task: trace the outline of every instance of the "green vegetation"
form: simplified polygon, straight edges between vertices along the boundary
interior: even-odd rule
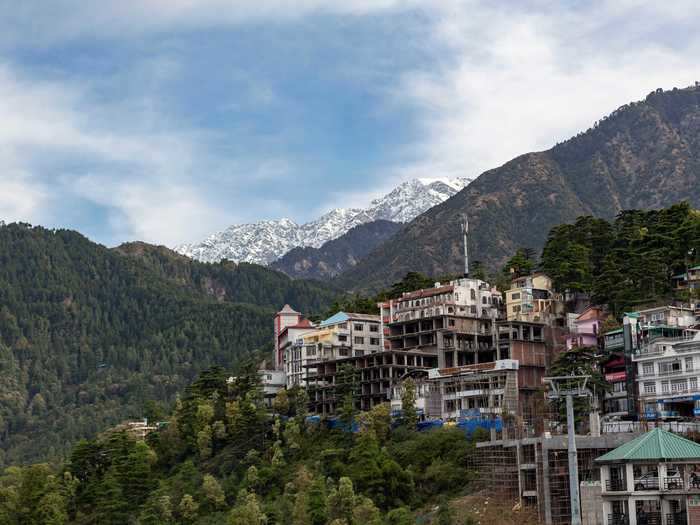
[[[671,276],[685,272],[686,268],[700,262],[700,213],[684,203],[660,210],[643,211],[637,210],[623,211],[612,223],[588,216],[580,217],[575,223],[558,226],[551,230],[542,254],[541,269],[552,277],[557,289],[581,291],[592,294],[593,301],[599,304],[608,304],[613,313],[618,314],[642,304],[671,298],[673,294]]]
[[[136,440],[124,431],[111,431],[77,445],[64,466],[56,469],[45,465],[7,468],[0,478],[0,524],[155,524],[184,523],[195,524],[268,525],[405,525],[415,523],[416,511],[445,497],[463,493],[472,476],[466,465],[475,445],[457,428],[419,433],[407,427],[391,428],[388,406],[380,405],[360,418],[360,432],[355,434],[331,430],[305,420],[306,399],[302,390],[285,391],[276,399],[274,416],[263,410],[254,362],[250,361],[239,369],[232,384],[220,367],[205,372],[188,388],[163,427],[149,435],[146,442]],[[436,523],[456,523],[445,502]]]
[[[78,441],[128,418],[155,417],[201,371],[217,364],[231,368],[241,355],[271,347],[273,314],[286,301],[309,313],[326,310],[337,294],[325,286],[301,281],[293,281],[282,274],[252,265],[195,263],[166,249],[136,243],[109,250],[72,231],[35,228],[20,223],[0,228],[0,465],[25,463],[39,459],[59,459]]]

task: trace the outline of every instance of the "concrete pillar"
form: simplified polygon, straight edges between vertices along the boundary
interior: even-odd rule
[[[631,497],[628,501],[628,525],[637,525],[636,504],[636,500]]]
[[[664,463],[660,463],[657,468],[658,470],[659,490],[664,490],[665,486],[665,479],[667,475],[667,465]]]
[[[544,509],[545,521],[545,525],[551,525],[553,524],[551,508],[551,501],[550,478],[549,452],[543,442],[542,455],[542,468],[543,500],[542,504]]]
[[[634,492],[634,475],[633,464],[629,463],[625,465],[625,474],[627,486],[627,492]]]
[[[609,465],[602,465],[600,469],[601,492],[604,494],[606,493],[607,481],[610,480],[610,469]]]
[[[594,409],[594,411],[590,413],[589,417],[590,435],[593,437],[600,437],[601,433],[600,422],[600,416],[598,411]]]
[[[671,510],[670,501],[664,498],[661,498],[661,507],[660,505],[662,523],[664,523],[666,519],[667,514],[671,514]]]
[[[602,503],[603,523],[607,523],[608,518],[612,513],[612,503],[609,501],[604,499],[603,498]]]

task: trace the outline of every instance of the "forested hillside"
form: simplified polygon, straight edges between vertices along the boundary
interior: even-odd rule
[[[551,230],[542,253],[541,268],[553,278],[556,289],[582,291],[591,295],[595,304],[607,304],[613,313],[618,315],[641,305],[667,301],[672,298],[689,299],[674,291],[672,276],[684,273],[687,268],[700,263],[700,212],[684,203],[660,210],[629,210],[621,213],[611,222],[589,216],[579,217],[574,224],[559,225]]]
[[[35,465],[8,469],[0,478],[0,523],[46,524],[157,525],[175,524],[222,525],[440,525],[470,525],[477,522],[471,515],[453,515],[446,499],[466,492],[473,477],[468,465],[474,449],[473,439],[488,433],[483,431],[468,438],[462,430],[454,427],[426,432],[416,432],[415,387],[407,389],[404,418],[393,425],[388,403],[376,406],[370,413],[355,414],[351,397],[352,382],[348,381],[340,426],[356,422],[358,434],[330,428],[305,417],[308,398],[302,389],[285,390],[274,402],[274,415],[263,409],[254,365],[238,371],[235,382],[228,385],[223,369],[206,371],[189,387],[161,430],[151,433],[144,442],[117,430],[77,444],[64,466]],[[509,509],[514,503],[507,500],[503,504]]]
[[[464,214],[469,215],[471,235],[470,259],[482,261],[493,270],[520,246],[540,251],[552,226],[575,221],[578,216],[589,215],[610,220],[624,209],[656,209],[686,200],[694,207],[700,207],[700,87],[696,87],[653,92],[642,101],[625,105],[599,121],[592,128],[546,151],[525,154],[482,174],[463,191],[418,217],[353,268],[339,277],[339,284],[349,288],[378,290],[410,271],[419,271],[427,275],[458,272],[462,264],[460,223]]]
[[[244,353],[270,348],[273,310],[288,301],[304,312],[324,311],[336,294],[313,284],[292,281],[282,274],[250,265],[206,265],[189,261],[161,248],[138,245],[111,250],[93,243],[76,232],[16,224],[0,227],[0,431],[1,439],[0,465],[58,457],[70,449],[74,443],[124,419],[146,416],[145,401],[170,402],[200,371],[217,364],[229,367]]]

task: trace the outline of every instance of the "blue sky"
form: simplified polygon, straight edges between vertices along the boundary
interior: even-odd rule
[[[304,222],[333,207],[361,205],[410,177],[473,177],[521,153],[548,147],[587,127],[600,117],[658,87],[686,86],[699,78],[700,37],[694,26],[700,15],[697,1],[676,1],[672,10],[653,2],[622,0],[607,2],[495,2],[388,0],[123,0],[86,3],[75,0],[0,0],[0,201],[0,218],[77,229],[107,246],[135,238],[168,245],[197,240],[232,223],[286,216]]]

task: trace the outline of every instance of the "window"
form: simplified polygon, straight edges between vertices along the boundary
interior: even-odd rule
[[[476,309],[476,305],[472,305],[471,304],[470,309],[471,314],[475,314],[477,313]]]
[[[646,375],[645,376],[654,374],[654,364],[652,363],[647,362],[642,364],[642,375]]]
[[[375,324],[371,324],[373,325],[369,325],[369,331],[372,332],[378,332],[379,330],[379,326]]]
[[[370,338],[370,345],[379,345],[380,343],[380,342],[379,338]]]
[[[647,394],[654,394],[656,389],[655,388],[655,382],[648,382],[644,383],[644,393]]]
[[[697,377],[693,377],[689,379],[689,390],[693,391],[697,391]]]
[[[358,331],[362,331],[364,330],[364,326],[363,324],[355,323],[354,326],[354,330]]]
[[[348,327],[347,323],[342,323],[338,326],[342,329],[346,330]]]
[[[364,344],[364,337],[360,337],[356,336],[355,338],[354,336],[354,344]]]
[[[688,371],[693,371],[693,357],[686,357],[685,360],[685,370]]]
[[[476,300],[476,293],[474,289],[471,289],[470,291],[470,295],[472,300]]]
[[[316,350],[314,346],[307,346],[306,349],[306,355],[309,356],[315,356],[316,354]]]
[[[347,342],[348,338],[348,336],[346,335],[339,335],[338,338],[340,342]]]
[[[620,392],[625,392],[626,390],[626,383],[624,382],[616,382],[612,384],[613,388],[613,392],[619,393]]]
[[[453,319],[448,319],[448,326],[455,326],[455,320]]]
[[[661,387],[662,393],[666,394],[669,393],[669,383],[668,381],[664,381],[661,383]]]
[[[482,296],[482,304],[485,305],[487,304],[487,301],[485,296]]]
[[[677,380],[672,382],[671,385],[671,389],[672,393],[683,392],[688,389],[687,388],[687,383],[685,379],[681,380]]]
[[[340,356],[345,357],[349,356],[349,349],[344,347],[341,347],[338,352]]]
[[[519,300],[520,298],[520,294],[519,292],[517,293],[513,293],[511,296],[511,300]]]

